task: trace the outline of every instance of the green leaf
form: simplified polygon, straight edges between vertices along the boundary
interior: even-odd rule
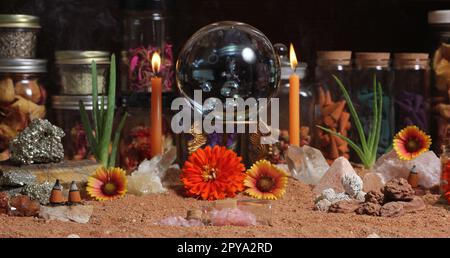
[[[378,113],[376,114],[377,118],[377,122],[376,126],[375,137],[374,143],[371,150],[374,161],[375,162],[377,155],[378,147],[380,138],[381,130],[382,119],[383,109],[383,92],[382,87],[380,83],[378,83],[378,89],[377,94],[378,94],[377,98],[378,102]]]
[[[79,103],[80,113],[81,119],[87,138],[92,154],[93,153],[97,160],[99,160],[98,151],[97,153],[96,144],[96,140],[94,135],[92,129],[91,125],[89,121],[88,115],[85,109],[84,103],[80,100]]]
[[[375,138],[376,129],[377,121],[378,110],[377,95],[377,90],[376,75],[374,75],[373,86],[373,121],[371,125],[370,124],[370,129],[368,141],[368,146],[370,150],[371,151],[372,151]]]
[[[115,55],[113,54],[111,58],[110,73],[108,92],[108,100],[106,113],[104,119],[101,138],[100,143],[100,160],[104,163],[105,167],[107,166],[109,153],[109,146],[111,139],[112,131],[114,116],[115,103],[116,81],[116,68]]]
[[[96,62],[92,60],[92,68],[91,72],[92,78],[92,91],[93,111],[93,116],[94,126],[96,134],[100,133],[99,127],[100,119],[99,121],[98,112],[98,91],[97,84],[98,86],[97,69]]]
[[[328,133],[332,134],[342,139],[348,143],[351,148],[355,151],[361,160],[364,165],[366,165],[367,161],[367,158],[364,151],[355,143],[350,139],[341,134],[324,127],[323,127],[319,125],[315,125],[319,128],[323,130]]]
[[[112,149],[109,160],[109,167],[114,167],[116,162],[117,150],[121,132],[124,126],[126,120],[129,114],[127,113],[125,113],[122,118],[117,129],[116,129],[113,142]]]
[[[363,128],[361,124],[360,120],[349,95],[343,84],[337,76],[333,75],[334,78],[338,84],[343,94],[349,108],[350,113],[358,132],[358,133],[361,143],[362,150],[365,152],[369,152],[367,144],[366,139]]]

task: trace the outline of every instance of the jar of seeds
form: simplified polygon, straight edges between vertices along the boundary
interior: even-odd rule
[[[55,60],[59,73],[60,84],[60,89],[59,93],[62,95],[92,95],[92,62],[95,61],[97,66],[97,71],[98,93],[102,95],[105,91],[110,62],[110,53],[102,51],[55,51]]]
[[[46,91],[42,83],[42,79],[46,72],[46,60],[32,59],[0,59],[0,151],[4,153],[7,159],[8,153],[3,151],[8,149],[9,143],[17,134],[27,127],[30,121],[36,118],[44,118],[46,113],[45,102],[46,104]]]
[[[39,18],[35,16],[25,15],[4,15],[0,15],[0,58],[35,58],[37,38],[37,35],[40,29]]]

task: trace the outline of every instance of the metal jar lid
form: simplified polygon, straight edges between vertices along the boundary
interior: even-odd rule
[[[65,110],[79,110],[79,103],[80,99],[82,101],[84,105],[86,110],[92,110],[93,108],[93,98],[92,96],[80,95],[69,95],[71,96],[63,95],[55,95],[51,97],[51,100],[52,108],[56,109]],[[108,104],[107,96],[103,96],[104,102],[104,108],[107,108],[107,102]],[[101,105],[101,100],[102,96],[98,96],[98,102],[99,108]]]
[[[428,12],[428,23],[431,24],[450,24],[450,10],[435,10],[437,11],[432,11]]]
[[[0,59],[0,73],[43,73],[47,72],[46,66],[47,62],[47,60],[43,59]]]
[[[68,50],[63,51],[55,51],[55,60],[56,64],[91,64],[94,60],[98,64],[110,64],[110,53],[106,51],[84,51]]]
[[[12,14],[1,14],[0,17],[0,27],[15,28],[41,28],[40,24],[39,23],[39,17],[35,16],[28,15]]]

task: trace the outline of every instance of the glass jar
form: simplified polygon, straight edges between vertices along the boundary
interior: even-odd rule
[[[37,39],[37,35],[40,30],[39,18],[35,16],[25,15],[10,15],[4,14],[0,16],[0,58],[35,58]]]
[[[337,76],[347,88],[348,91],[351,85],[352,65],[351,59],[352,51],[319,51],[317,54],[317,65],[315,71],[315,81],[314,94],[315,98],[314,105],[314,125],[319,125],[330,129],[348,137],[351,127],[351,123],[350,114],[347,108],[347,103],[343,97],[343,93],[333,76]],[[343,156],[350,159],[350,150],[347,143],[338,137],[330,134],[314,126],[313,129],[313,146],[321,151],[326,159],[331,163],[338,157]]]
[[[95,61],[97,68],[98,93],[102,94],[106,92],[107,75],[109,74],[110,54],[109,52],[97,51],[55,51],[55,61],[59,74],[60,83],[59,84],[60,87],[59,94],[64,95],[92,95],[92,62]]]
[[[151,92],[151,77],[155,75],[151,65],[151,59],[154,52],[160,53],[162,63],[158,74],[163,78],[163,92],[167,92],[172,91],[174,74],[173,67],[174,63],[173,46],[170,36],[170,24],[171,20],[166,3],[162,0],[153,0],[149,1],[135,0],[123,1],[124,16],[123,20],[124,34],[123,46],[121,68],[121,88],[124,93],[141,92]]]
[[[431,31],[430,52],[432,59],[433,57],[432,64],[433,71],[431,79],[432,80],[431,85],[430,92],[432,96],[431,101],[431,108],[433,112],[433,118],[431,121],[431,135],[433,139],[433,148],[437,153],[440,147],[444,144],[445,135],[450,126],[450,98],[449,94],[450,76],[450,10],[437,10],[428,13],[428,23]]]
[[[395,127],[394,120],[394,102],[392,86],[393,86],[394,74],[390,66],[390,54],[382,52],[361,52],[356,54],[355,60],[356,68],[352,73],[352,98],[355,108],[359,115],[364,132],[369,132],[373,121],[373,85],[374,77],[382,85],[383,95],[383,100],[382,117],[380,139],[377,152],[379,156],[385,153],[392,144]],[[359,137],[354,126],[352,132],[354,140],[358,141]]]
[[[9,157],[7,152],[4,151],[8,149],[10,141],[17,136],[17,134],[27,127],[30,121],[36,118],[44,118],[46,114],[46,110],[45,106],[46,100],[46,91],[42,80],[46,72],[46,60],[30,59],[0,59],[0,147],[0,151],[5,153],[4,157]]]
[[[145,159],[151,160],[152,156],[150,145],[150,129],[151,113],[149,108],[150,102],[150,94],[134,94],[130,96],[123,96],[121,101],[124,111],[128,112],[129,116],[122,131],[119,146],[119,154],[120,166],[130,173],[137,169],[138,165]],[[164,151],[167,151],[175,143],[174,138],[170,129],[171,120],[171,115],[170,106],[171,100],[168,95],[164,95],[162,100],[163,102],[163,115],[162,126],[164,147]]]
[[[77,160],[90,159],[95,160],[95,158],[90,150],[83,125],[81,121],[79,106],[80,99],[88,112],[88,116],[92,116],[93,104],[93,100],[92,96],[82,96],[84,95],[74,96],[56,95],[51,97],[51,102],[52,112],[51,116],[53,124],[63,129],[65,133],[65,137],[61,138],[64,148],[65,159],[70,160]],[[104,96],[104,108],[107,108],[107,98]],[[98,98],[98,105],[101,106],[101,95]]]
[[[429,113],[429,98],[430,70],[428,55],[427,53],[395,53],[394,65],[395,79],[394,83],[395,105],[395,111],[396,131],[399,131],[405,127],[411,125],[416,125],[422,130],[428,133],[430,128]]]

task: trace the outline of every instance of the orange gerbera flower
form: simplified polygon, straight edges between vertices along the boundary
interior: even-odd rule
[[[121,197],[125,195],[126,191],[127,180],[125,171],[120,168],[113,168],[107,169],[103,167],[99,167],[94,173],[93,175],[88,178],[87,188],[86,189],[88,194],[93,198],[100,201],[116,199]]]
[[[260,160],[255,163],[247,172],[247,176],[244,182],[244,186],[248,187],[245,192],[249,195],[255,198],[260,199],[271,199],[275,200],[283,196],[286,191],[286,187],[288,180],[288,174],[283,170],[273,165],[267,160]]]
[[[241,162],[241,158],[233,151],[216,145],[212,148],[209,146],[203,149],[199,149],[192,154],[185,163],[182,172],[181,179],[187,192],[187,195],[200,197],[205,200],[210,200],[223,199],[229,197],[234,197],[236,193],[244,189],[243,182],[245,175],[245,167]]]
[[[431,144],[431,138],[426,133],[422,131],[416,126],[408,126],[396,134],[393,141],[393,146],[400,160],[411,160],[415,158],[429,149]]]

